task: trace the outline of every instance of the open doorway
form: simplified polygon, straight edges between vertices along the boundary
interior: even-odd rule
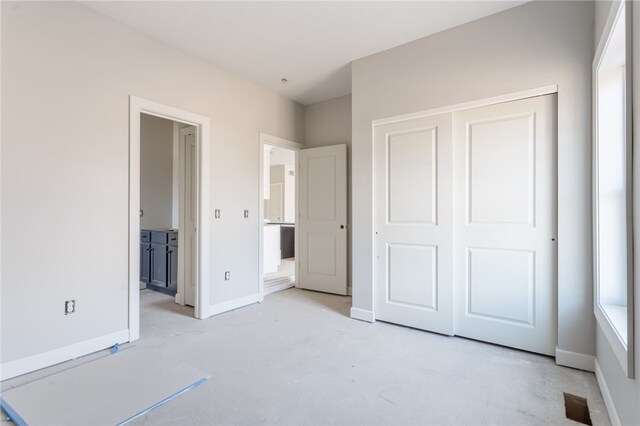
[[[259,182],[260,206],[259,241],[260,301],[268,294],[294,286],[303,289],[344,295],[348,294],[347,263],[347,150],[344,144],[312,148],[305,148],[299,143],[260,133],[260,167]],[[278,177],[283,174],[292,178],[294,196],[288,208],[294,212],[292,221],[288,223],[284,198],[286,181]],[[291,251],[285,246],[291,242],[280,234],[289,232],[285,227],[293,227],[294,258],[289,257]],[[293,170],[287,167],[286,161],[278,158],[290,158],[295,157]],[[286,268],[293,265],[294,276]],[[272,166],[274,173],[273,181],[271,176]]]
[[[263,219],[264,225],[263,236],[263,294],[266,295],[295,286],[296,260],[295,256],[296,202],[296,150],[269,145],[265,145],[265,155],[268,161],[265,161],[264,180],[269,183],[264,185],[264,212]]]
[[[142,113],[140,119],[140,301],[148,307],[161,306],[170,308],[173,302],[192,307],[177,311],[194,317],[193,307],[195,303],[195,281],[197,266],[196,223],[197,201],[197,158],[196,145],[197,127],[190,124]]]
[[[302,148],[300,144],[272,136],[261,134],[262,155],[260,181],[261,206],[260,217],[261,222],[260,233],[261,248],[260,265],[261,272],[260,289],[261,298],[267,295],[290,288],[296,285],[297,266],[296,262],[298,229],[296,224],[298,215],[297,152]]]
[[[140,305],[142,297],[164,298],[160,302],[194,307],[181,310],[197,318],[206,318],[208,314],[208,286],[204,285],[209,279],[209,251],[209,220],[207,191],[202,190],[208,179],[208,163],[202,160],[208,156],[209,120],[205,117],[131,96],[130,102],[129,253],[129,341],[138,340],[140,329]]]

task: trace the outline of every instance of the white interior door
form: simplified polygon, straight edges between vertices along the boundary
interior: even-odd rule
[[[298,257],[299,267],[298,284],[300,288],[338,294],[347,294],[347,180],[346,145],[336,145],[324,147],[299,150],[299,234]]]
[[[550,355],[554,354],[557,337],[555,260],[556,246],[556,183],[555,179],[556,101],[554,94],[462,111],[454,114],[455,214],[454,234],[455,238],[454,278],[455,286],[455,334],[498,344]]]
[[[197,278],[197,269],[196,265],[197,253],[197,158],[196,127],[180,129],[180,165],[181,171],[180,192],[180,225],[178,254],[179,270],[179,277],[182,277],[184,284],[184,303],[191,306],[195,306],[195,289]]]
[[[283,197],[283,183],[271,183],[270,186],[270,197],[268,201],[268,217],[271,222],[279,223],[283,222],[283,206],[284,202]]]
[[[451,113],[377,126],[374,133],[375,181],[375,313],[377,319],[450,335],[453,334],[452,292],[453,285],[452,270],[453,243],[452,226],[452,158]]]

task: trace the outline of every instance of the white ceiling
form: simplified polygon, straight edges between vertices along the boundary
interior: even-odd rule
[[[84,1],[85,5],[174,46],[192,53],[234,73],[306,105],[351,93],[350,63],[354,60],[394,47],[425,36],[523,4],[527,0],[509,1],[448,1],[342,1],[338,2],[318,1],[261,1],[255,2],[231,1]],[[283,85],[280,78],[288,78],[288,83]]]

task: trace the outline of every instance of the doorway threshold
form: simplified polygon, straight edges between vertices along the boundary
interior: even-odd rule
[[[267,281],[264,282],[264,296],[271,294],[291,288],[295,286],[295,276],[292,275],[287,277],[279,278]]]

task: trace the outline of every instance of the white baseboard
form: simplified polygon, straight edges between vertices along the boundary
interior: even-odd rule
[[[112,333],[46,352],[20,359],[4,363],[0,367],[0,380],[5,380],[76,358],[105,349],[114,345],[129,341],[129,330],[125,329]]]
[[[207,316],[211,316],[230,311],[242,307],[256,303],[260,302],[260,293],[256,293],[250,295],[209,306]]]
[[[621,421],[614,404],[613,399],[611,395],[605,380],[604,375],[596,358],[595,361],[595,375],[608,413],[611,421],[612,426],[622,425]]]
[[[375,316],[373,311],[366,310],[352,307],[350,313],[351,318],[372,323],[375,322]]]
[[[582,370],[593,372],[595,371],[595,358],[593,355],[589,355],[580,353],[563,350],[556,347],[556,364],[570,367]]]

